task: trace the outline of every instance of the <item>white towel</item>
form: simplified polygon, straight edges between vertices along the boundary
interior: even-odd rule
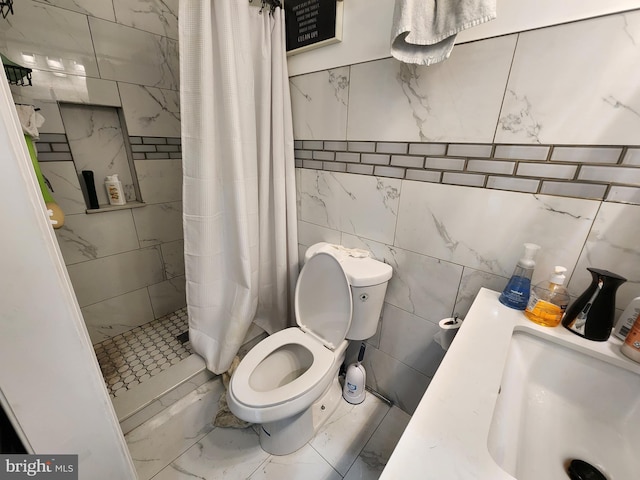
[[[39,138],[38,128],[41,127],[45,119],[42,115],[36,112],[34,107],[30,105],[16,105],[16,108],[18,115],[24,134],[30,135],[34,140]]]
[[[392,27],[391,46],[391,55],[402,62],[423,65],[429,65],[440,62],[448,58],[454,45],[456,34],[463,30],[496,18],[496,0],[396,0]]]

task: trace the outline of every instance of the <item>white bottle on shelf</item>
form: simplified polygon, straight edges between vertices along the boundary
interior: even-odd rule
[[[126,201],[122,184],[118,178],[118,174],[114,174],[106,177],[105,184],[110,205],[125,205]]]

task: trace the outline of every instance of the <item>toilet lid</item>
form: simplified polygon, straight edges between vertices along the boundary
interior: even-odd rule
[[[345,339],[350,326],[352,314],[352,299],[350,286],[346,276],[338,260],[330,254],[323,252],[319,252],[308,260],[304,266],[299,276],[295,292],[295,311],[296,321],[302,330],[313,335],[327,347],[333,350]]]

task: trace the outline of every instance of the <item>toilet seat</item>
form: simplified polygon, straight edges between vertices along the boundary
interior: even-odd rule
[[[332,381],[337,379],[338,368],[344,357],[347,345],[346,334],[350,326],[353,307],[350,284],[339,261],[328,253],[318,252],[304,265],[296,284],[294,308],[298,327],[284,329],[266,338],[251,349],[238,366],[232,377],[227,393],[228,402],[232,412],[242,419],[256,423],[274,422],[291,417],[309,408],[329,387]]]
[[[234,374],[234,379],[244,379],[244,381],[233,382],[233,393],[237,400],[249,407],[260,408],[278,405],[293,400],[309,391],[330,371],[333,364],[334,354],[311,336],[298,328],[292,327],[280,331],[268,337],[252,348],[239,365]],[[249,379],[255,368],[267,357],[280,348],[290,344],[300,345],[307,349],[313,356],[313,363],[301,376],[286,384],[268,391],[258,391],[251,386]]]

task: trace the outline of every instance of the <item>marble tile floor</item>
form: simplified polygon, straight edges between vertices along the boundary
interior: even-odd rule
[[[312,440],[301,449],[287,456],[273,456],[260,449],[258,437],[254,429],[224,429],[215,427],[210,423],[218,408],[218,401],[224,390],[220,380],[213,379],[187,395],[170,407],[133,430],[125,436],[139,476],[140,480],[233,479],[271,479],[296,480],[330,479],[363,480],[378,478],[409,420],[410,416],[395,406],[391,407],[370,393],[362,404],[353,406],[342,400],[338,408]]]
[[[117,397],[191,355],[192,351],[189,342],[181,343],[176,337],[188,330],[187,308],[185,307],[177,311],[94,345],[94,349],[109,393],[112,398]]]

